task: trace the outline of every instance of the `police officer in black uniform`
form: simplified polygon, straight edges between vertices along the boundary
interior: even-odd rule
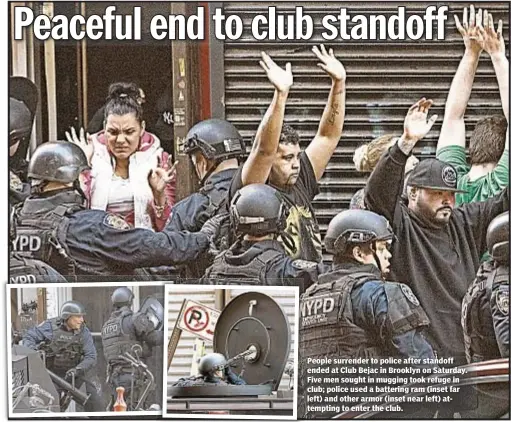
[[[384,281],[384,277],[389,273],[391,256],[389,249],[394,235],[385,217],[366,210],[348,210],[340,213],[330,221],[325,238],[326,250],[333,254],[333,265],[330,271],[319,276],[319,281],[308,289],[300,298],[300,357],[301,361],[299,381],[301,402],[299,417],[316,415],[306,415],[307,373],[310,358],[404,358],[435,359],[434,351],[421,332],[429,325],[429,320],[410,288],[403,284]]]
[[[200,190],[174,205],[168,225],[173,231],[181,231],[186,230],[192,232],[199,231],[203,224],[211,217],[221,212],[226,212],[226,197],[231,181],[239,166],[238,160],[245,152],[245,145],[242,137],[234,126],[227,121],[218,119],[209,119],[198,123],[191,128],[187,134],[184,152],[189,155],[200,181]],[[185,278],[198,278],[203,275],[205,270],[212,262],[211,256],[203,255],[200,260],[194,261],[192,265],[186,266],[186,270],[182,273]],[[222,233],[222,237],[226,237],[227,233]]]
[[[210,385],[247,385],[244,379],[233,372],[229,365],[227,365],[227,361],[224,355],[220,353],[209,353],[201,358],[198,368],[200,375],[196,377],[195,376],[180,379],[172,386],[179,387],[188,387]]]
[[[71,281],[79,279],[98,281],[98,276],[111,281],[116,275],[126,278],[133,274],[135,268],[177,264],[192,261],[209,248],[222,221],[213,219],[204,224],[198,233],[174,232],[169,228],[158,233],[143,229],[130,229],[129,225],[120,217],[98,210],[85,210],[84,205],[84,196],[80,187],[79,178],[82,172],[88,168],[86,157],[81,149],[72,143],[59,141],[45,143],[37,148],[29,162],[28,175],[32,183],[32,194],[16,213],[17,235],[14,246],[17,251],[25,257],[39,259],[50,265]]]
[[[26,258],[16,253],[11,252],[9,262],[9,284],[16,284],[39,283],[64,283],[68,281],[63,276],[50,266],[39,260]]]
[[[23,202],[30,194],[30,184],[23,181],[25,177],[24,173],[26,165],[24,158],[27,151],[37,104],[37,88],[29,79],[21,77],[11,77],[9,83],[9,159],[9,210],[12,211],[11,207],[18,203]],[[15,224],[11,221],[10,234],[10,244],[9,283],[66,282],[67,280],[51,267],[43,262],[24,257],[12,252],[11,243],[16,240]]]
[[[108,381],[115,398],[115,389],[120,386],[124,387],[125,391],[124,397],[127,404],[127,410],[135,410],[144,388],[144,373],[141,368],[135,366],[126,358],[128,354],[144,363],[145,358],[151,357],[152,347],[163,345],[163,332],[156,329],[153,323],[145,313],[138,312],[134,313],[131,308],[134,296],[131,290],[126,287],[120,287],[114,291],[111,298],[114,309],[110,317],[103,326],[101,335],[103,350],[107,364]],[[162,367],[160,366],[155,376],[161,376]],[[162,314],[159,319],[164,319]]]
[[[10,177],[9,186],[9,205],[12,206],[19,202],[23,202],[30,194],[30,185],[25,181],[26,171],[26,165],[25,158],[29,144],[34,119],[37,106],[38,96],[37,89],[33,82],[26,78],[22,77],[11,77],[9,81],[9,173]]]
[[[509,212],[504,212],[491,221],[488,227],[486,240],[492,261],[485,262],[481,265],[476,278],[463,299],[462,314],[462,323],[464,336],[466,357],[468,362],[477,362],[494,359],[509,357]]]
[[[69,382],[74,378],[77,389],[85,382],[86,392],[91,395],[84,407],[86,412],[105,411],[106,406],[102,398],[101,384],[97,376],[93,373],[93,369],[96,365],[97,355],[92,336],[90,332],[84,323],[85,307],[77,301],[68,301],[61,306],[60,317],[50,319],[26,332],[23,338],[23,345],[34,350],[46,350],[46,365],[48,369]],[[56,386],[59,392],[61,387]]]
[[[216,257],[212,266],[208,268],[201,281],[205,284],[236,284],[275,285],[300,285],[303,291],[317,279],[317,263],[300,260],[294,261],[286,255],[283,245],[277,240],[277,236],[283,236],[284,242],[287,238],[284,230],[286,226],[287,208],[279,191],[269,185],[261,184],[251,184],[237,191],[231,203],[230,212],[231,225],[239,239],[227,250],[222,252]]]

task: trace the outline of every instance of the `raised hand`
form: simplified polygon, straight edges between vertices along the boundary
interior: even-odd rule
[[[153,195],[155,199],[155,202],[164,202],[165,198],[165,188],[167,184],[171,183],[175,180],[176,176],[176,168],[178,161],[171,165],[172,160],[172,156],[170,154],[167,161],[162,167],[161,162],[160,162],[157,168],[151,170],[148,176],[149,184],[153,192]]]
[[[505,54],[505,46],[504,39],[502,34],[503,24],[502,20],[499,20],[497,30],[495,31],[492,14],[485,10],[484,9],[483,18],[483,25],[477,27],[479,39],[478,39],[480,47],[484,50],[491,56],[498,54]]]
[[[90,166],[94,151],[94,145],[91,136],[87,133],[86,135],[83,126],[80,130],[80,135],[79,138],[74,127],[70,127],[70,132],[66,131],[65,134],[66,137],[69,142],[73,143],[81,148],[85,155]]]
[[[312,47],[313,52],[321,62],[321,63],[316,64],[324,71],[335,81],[342,81],[346,79],[346,72],[344,67],[340,61],[335,57],[333,53],[333,49],[330,48],[327,53],[326,49],[322,43],[319,50],[317,46]]]
[[[261,52],[261,56],[262,60],[258,62],[266,73],[269,80],[278,92],[283,92],[288,93],[293,83],[293,76],[291,68],[291,63],[287,62],[284,70],[274,62],[269,55],[264,52]]]
[[[462,25],[457,15],[454,15],[456,26],[463,38],[466,50],[478,54],[483,50],[480,43],[480,29],[482,29],[483,17],[483,12],[480,8],[476,14],[474,5],[470,5],[470,13],[467,8],[464,8],[463,19]]]
[[[430,130],[438,117],[438,115],[433,115],[428,121],[428,113],[430,108],[433,104],[433,100],[423,98],[410,107],[404,122],[404,137],[409,140],[416,142],[423,138]]]

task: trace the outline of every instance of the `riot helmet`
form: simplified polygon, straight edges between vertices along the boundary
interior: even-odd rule
[[[115,308],[120,308],[124,306],[131,306],[133,301],[134,295],[130,289],[126,287],[120,287],[115,290],[112,295],[111,298],[112,303]]]
[[[345,210],[335,216],[331,221],[328,227],[325,238],[325,247],[328,252],[337,255],[344,253],[349,244],[353,244],[358,245],[393,239],[394,235],[389,223],[385,217],[370,211],[364,210],[356,209],[354,210]]]
[[[494,260],[502,264],[509,264],[509,211],[507,211],[494,218],[488,226],[486,239],[488,251]]]
[[[237,234],[247,234],[258,236],[282,232],[286,226],[286,221],[288,214],[288,209],[280,192],[271,186],[264,184],[250,184],[237,191],[232,200],[230,210],[231,223],[234,229]]]
[[[240,157],[241,155],[245,154],[246,150],[243,138],[235,127],[229,121],[218,119],[208,119],[195,124],[189,131],[186,136],[183,152],[191,157],[196,152],[200,151],[207,160],[215,163],[205,176],[201,179],[202,184],[221,162],[228,159]]]
[[[63,304],[60,311],[60,317],[65,321],[70,317],[75,315],[82,316],[86,315],[85,307],[84,307],[80,302],[76,301],[71,300],[73,301],[68,301]]]
[[[209,376],[213,376],[215,372],[219,370],[223,370],[227,362],[226,358],[222,354],[218,353],[210,353],[202,357],[200,361],[198,369],[200,374],[205,377]]]
[[[29,140],[37,107],[38,97],[38,92],[34,83],[28,79],[23,77],[10,77],[9,82],[9,145],[12,145],[19,141],[25,146],[23,153],[24,155],[28,146],[28,142],[23,142]]]
[[[65,183],[70,183],[78,181],[79,175],[85,170],[90,168],[88,164],[86,156],[80,147],[70,142],[64,141],[45,142],[35,150],[30,160],[28,168],[28,178],[43,181],[51,181]]]

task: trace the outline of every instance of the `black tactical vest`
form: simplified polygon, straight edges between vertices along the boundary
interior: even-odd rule
[[[25,258],[16,253],[11,253],[9,261],[9,283],[14,284],[39,283],[66,282],[68,281],[50,266],[41,261]]]
[[[62,326],[63,322],[58,318],[50,319],[52,331],[52,339],[48,347],[49,351],[46,359],[48,369],[49,369],[58,373],[63,373],[79,364],[84,359],[83,336],[83,328],[77,332],[64,330]]]
[[[129,333],[125,332],[123,328],[123,320],[132,316],[133,312],[129,309],[122,309],[112,313],[111,317],[106,322],[103,326],[101,334],[104,355],[107,363],[113,365],[130,366],[127,362],[123,361],[119,356],[127,352],[133,355],[132,347],[137,344],[143,346],[136,338],[135,332]]]
[[[57,205],[44,213],[39,212],[31,213],[31,198],[28,198],[22,208],[15,211],[15,221],[10,224],[16,224],[16,238],[13,243],[14,250],[22,256],[28,258],[42,261],[54,268],[57,272],[65,276],[71,281],[75,281],[76,269],[76,265],[69,255],[66,243],[66,236],[69,223],[68,215],[83,209],[79,204],[67,204]]]
[[[377,278],[373,273],[354,273],[340,277],[334,272],[319,276],[319,282],[308,289],[302,296],[300,300],[300,358],[328,356],[333,357],[378,357],[383,355],[376,340],[369,337],[365,330],[355,325],[351,300],[351,292],[355,286]]]
[[[266,278],[266,270],[271,264],[275,260],[281,259],[283,252],[273,249],[269,249],[263,250],[260,254],[256,256],[246,264],[234,263],[232,258],[233,254],[231,248],[221,253],[216,257],[212,266],[207,270],[205,276],[200,280],[204,284],[227,284],[250,285],[269,285],[269,281]]]
[[[226,203],[227,197],[227,189],[218,189],[219,183],[215,184],[208,180],[205,185],[199,190],[199,194],[204,195],[208,200],[208,205],[206,209],[198,215],[194,216],[195,219],[206,221],[220,213],[227,213]],[[207,253],[202,253],[193,264],[184,266],[184,279],[196,280],[203,276],[207,268],[211,266],[213,262],[212,256]],[[227,219],[224,224],[220,227],[215,246],[219,250],[223,250],[227,249],[230,243],[230,236],[229,219]]]
[[[479,270],[476,278],[463,299],[462,306],[462,323],[466,358],[468,363],[484,361],[501,357],[494,330],[490,304],[493,283],[509,282],[509,274],[503,273],[496,274],[498,269],[494,269],[491,263],[485,261]]]

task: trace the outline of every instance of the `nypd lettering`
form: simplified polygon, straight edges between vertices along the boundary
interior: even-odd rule
[[[113,324],[109,324],[104,326],[102,330],[102,336],[108,336],[113,334],[116,335],[119,331],[119,324],[115,323]]]
[[[15,251],[21,252],[25,252],[29,251],[32,252],[39,251],[41,247],[42,243],[41,239],[37,236],[33,235],[29,235],[19,234],[13,242],[13,247]]]
[[[300,312],[302,327],[308,327],[318,325],[332,324],[337,322],[337,305],[340,294],[332,294],[334,295],[314,296],[302,300],[300,307]]]
[[[27,275],[22,275],[14,276],[9,278],[11,284],[23,284],[36,283],[37,281],[35,276],[31,274]]]

